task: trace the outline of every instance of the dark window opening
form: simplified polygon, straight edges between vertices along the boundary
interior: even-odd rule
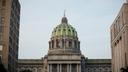
[[[59,40],[57,38],[56,42],[56,46],[58,49],[59,45]]]
[[[62,39],[62,47],[64,47],[64,39]]]
[[[63,31],[66,31],[66,29],[63,29]]]
[[[72,70],[70,71],[74,72],[77,72],[77,65],[75,64],[72,65]]]
[[[72,43],[73,42],[69,41],[69,47],[72,47]]]
[[[52,67],[52,72],[57,72],[57,64],[53,64]]]
[[[2,0],[2,6],[5,6],[6,4],[6,0]]]
[[[52,48],[54,48],[54,40],[52,40]]]
[[[62,72],[67,72],[67,65],[66,64],[62,64]]]

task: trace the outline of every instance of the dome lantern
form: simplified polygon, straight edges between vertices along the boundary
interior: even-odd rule
[[[65,9],[64,11],[64,16],[62,18],[61,23],[68,24],[68,20],[65,15]]]
[[[69,24],[68,23],[68,21],[66,17],[64,16],[61,21],[61,23]]]

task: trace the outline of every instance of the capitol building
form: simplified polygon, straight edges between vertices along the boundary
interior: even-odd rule
[[[61,23],[54,28],[51,35],[50,41],[48,42],[49,44],[49,49],[47,55],[45,56],[41,59],[19,59],[18,62],[18,72],[30,71],[31,72],[111,72],[111,59],[89,59],[82,55],[80,48],[80,43],[79,38],[77,34],[77,32],[74,27],[71,26],[73,25],[70,25],[67,18],[64,13],[64,16],[62,18]]]
[[[60,22],[51,32],[51,36],[48,42],[49,47],[48,48],[47,54],[39,59],[18,59],[19,43],[19,38],[20,18],[20,14],[21,6],[19,0],[0,0],[0,66],[0,71],[5,72],[124,72],[122,71],[128,72],[124,70],[128,70],[128,0],[124,3],[123,4],[117,16],[114,21],[110,27],[110,35],[111,53],[112,59],[88,59],[88,57],[84,56],[81,51],[81,47],[80,46],[81,42],[79,39],[78,34],[75,28],[68,22],[68,18],[65,16],[65,12]],[[4,69],[4,71],[1,70],[2,69]]]

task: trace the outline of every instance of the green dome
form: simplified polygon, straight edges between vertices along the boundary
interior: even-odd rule
[[[58,27],[55,27],[52,33],[52,37],[66,36],[73,37],[77,37],[77,33],[75,29],[76,28],[74,28],[69,24],[68,23],[67,18],[65,17],[63,17],[61,22],[62,23],[56,26]]]

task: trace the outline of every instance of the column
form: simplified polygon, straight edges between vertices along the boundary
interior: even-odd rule
[[[68,42],[69,42],[66,38],[65,43],[65,48],[69,48]]]
[[[80,49],[80,42],[78,40],[78,49]]]
[[[64,39],[62,39],[62,48],[64,48]]]
[[[60,63],[60,72],[62,72],[62,65]]]
[[[61,49],[62,47],[62,40],[61,38],[59,42],[60,42],[59,45]]]
[[[50,46],[52,50],[52,41],[50,41]]]
[[[122,66],[122,62],[121,58],[122,60],[121,51],[121,39],[119,37],[119,44],[118,42],[119,46],[119,50],[118,48],[119,52],[119,71]]]
[[[47,71],[49,72],[51,71],[49,71],[50,67],[48,63]],[[45,70],[45,66],[44,69],[42,70]]]
[[[70,72],[69,64],[67,64],[67,72]]]
[[[50,72],[52,72],[52,64],[49,65],[50,69]]]
[[[124,55],[125,51],[124,53],[125,49],[125,34],[123,32],[122,39],[122,58],[123,66],[122,67],[126,66],[125,65],[125,53]]]
[[[79,41],[77,41],[77,50],[79,48],[78,43],[79,45]]]
[[[59,72],[60,68],[59,70],[59,64],[57,64],[57,72]]]
[[[70,67],[70,72],[72,71],[72,68],[70,63],[69,67],[70,65],[69,69]]]
[[[64,50],[66,47],[66,39],[64,39],[64,45],[63,43],[64,46]]]
[[[79,72],[81,72],[81,64],[79,64]]]
[[[54,39],[54,48],[58,48],[56,46],[56,39]]]
[[[77,72],[79,72],[79,67],[77,63]]]
[[[51,49],[51,42],[49,40],[49,49]]]
[[[75,43],[73,39],[72,42],[72,48],[75,48]]]

